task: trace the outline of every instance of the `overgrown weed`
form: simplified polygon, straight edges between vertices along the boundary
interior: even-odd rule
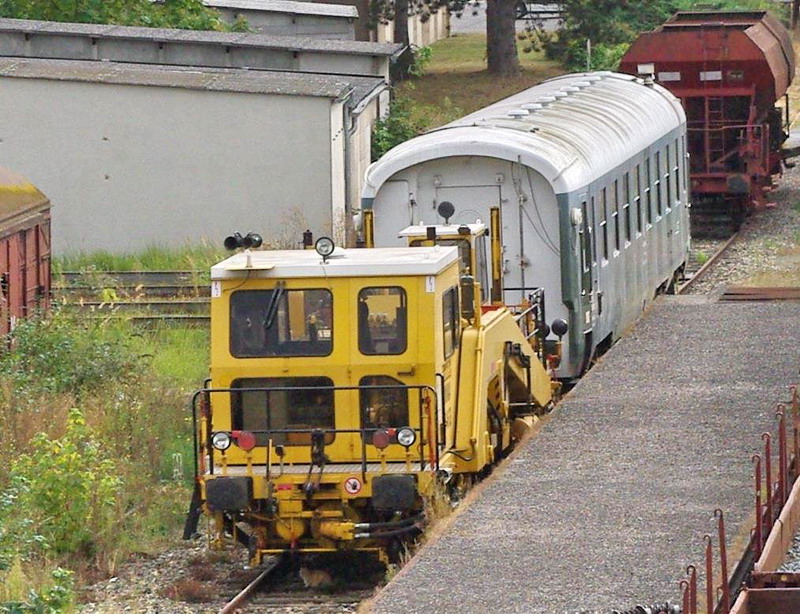
[[[83,320],[75,316],[57,312],[19,323],[0,350],[0,430],[4,435],[4,448],[11,462],[0,465],[0,587],[18,587],[0,594],[0,610],[7,606],[19,611],[48,611],[47,602],[71,604],[73,576],[59,571],[61,565],[78,573],[74,580],[111,574],[133,552],[154,549],[177,533],[188,501],[192,468],[191,422],[186,409],[187,390],[201,385],[207,362],[207,332],[180,336],[176,331],[158,330],[140,334],[130,323],[117,319]],[[178,347],[162,353],[159,349],[165,341]],[[169,374],[163,377],[153,366]]]

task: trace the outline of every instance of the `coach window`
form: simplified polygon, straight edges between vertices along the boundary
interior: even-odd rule
[[[687,181],[687,176],[688,166],[690,161],[687,157],[686,143],[686,139],[683,135],[681,138],[681,155],[678,163],[681,170],[681,177],[680,182],[681,188],[679,192],[679,198],[682,198],[681,193],[683,190],[688,188]]]
[[[672,147],[669,143],[665,149],[666,157],[666,173],[664,181],[665,181],[666,193],[666,211],[668,212],[671,210],[672,202]]]
[[[613,183],[612,189],[610,197],[611,201],[611,209],[614,222],[615,244],[615,249],[618,253],[620,249],[620,226],[619,209],[618,186],[618,182],[616,179]]]
[[[239,358],[289,356],[326,356],[331,353],[333,340],[332,317],[332,293],[325,289],[286,290],[281,285],[272,290],[233,291],[230,301],[230,355]]]
[[[368,355],[395,355],[405,353],[407,346],[407,316],[406,293],[404,288],[393,286],[387,287],[373,287],[363,288],[358,294],[358,342],[361,353]]]
[[[657,218],[662,215],[661,180],[662,171],[661,157],[661,153],[659,150],[655,155],[655,176],[656,178],[654,188],[656,192],[655,197]]]
[[[630,242],[631,238],[631,205],[632,201],[630,189],[630,178],[629,173],[626,172],[624,176],[623,192],[624,204],[623,206],[625,223],[625,236],[626,242]]]
[[[644,189],[646,198],[645,199],[645,207],[647,224],[652,226],[652,181],[651,158],[647,158],[645,162],[645,177],[646,185]]]
[[[681,200],[680,191],[680,170],[682,165],[681,162],[681,152],[678,139],[676,139],[674,143],[675,161],[672,174],[674,183],[674,197],[676,202]],[[669,206],[673,206],[671,202]]]
[[[445,359],[452,355],[455,349],[458,345],[459,323],[458,303],[457,288],[454,286],[445,292],[442,297],[443,319],[444,349],[444,355]]]
[[[640,235],[642,231],[642,202],[640,188],[641,180],[640,182],[641,167],[637,164],[633,177],[633,196],[636,208],[637,231]]]
[[[600,213],[600,224],[602,236],[602,260],[608,260],[608,225],[606,203],[606,197],[605,199],[606,192],[605,187],[600,193],[599,197],[600,199],[600,205],[599,209]],[[593,198],[593,204],[594,202],[594,196]]]

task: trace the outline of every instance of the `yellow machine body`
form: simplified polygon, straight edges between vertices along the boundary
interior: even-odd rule
[[[466,270],[458,246],[433,245],[428,247],[337,250],[325,258],[310,250],[242,252],[212,267],[210,381],[195,395],[193,404],[197,443],[197,505],[214,519],[218,541],[230,534],[249,547],[254,564],[266,554],[288,551],[315,552],[355,549],[385,554],[392,543],[418,528],[423,519],[425,500],[438,484],[477,476],[498,459],[520,433],[551,405],[551,381],[524,325],[526,318],[502,306],[481,309],[481,284]]]

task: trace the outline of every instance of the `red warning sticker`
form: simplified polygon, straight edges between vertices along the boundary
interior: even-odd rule
[[[354,477],[350,477],[345,481],[344,486],[345,491],[349,494],[354,495],[360,492],[362,485],[359,479]]]

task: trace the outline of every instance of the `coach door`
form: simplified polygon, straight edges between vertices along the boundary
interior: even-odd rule
[[[452,217],[449,221],[450,224],[475,223],[477,219],[488,220],[491,207],[500,206],[500,186],[495,184],[490,186],[437,186],[435,192],[435,207],[443,202],[448,201],[452,203],[455,210]],[[437,223],[445,223],[444,219],[440,217]]]
[[[595,298],[594,277],[592,269],[594,261],[593,254],[593,220],[589,219],[593,212],[587,205],[585,194],[581,204],[581,220],[578,226],[580,256],[581,278],[581,308],[584,331],[591,330],[593,305]]]

